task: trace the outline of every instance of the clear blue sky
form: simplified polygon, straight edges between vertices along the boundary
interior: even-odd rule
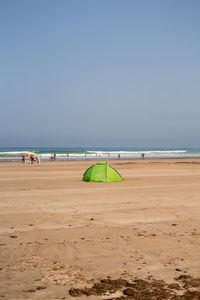
[[[0,146],[21,146],[110,147],[200,147],[200,0],[170,0],[166,1],[156,0],[55,0],[0,0]]]

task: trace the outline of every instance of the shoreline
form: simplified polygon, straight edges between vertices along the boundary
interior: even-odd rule
[[[146,161],[157,160],[181,160],[181,159],[185,160],[196,159],[196,160],[200,159],[200,156],[189,155],[187,156],[179,156],[159,157],[153,157],[155,156],[150,157],[146,156],[145,158],[137,157],[122,157],[118,158],[108,157],[86,157],[88,156],[81,158],[73,157],[61,158],[57,157],[56,160],[57,161],[63,162],[70,161],[113,161],[143,161],[148,160]],[[6,159],[8,158],[4,159],[0,158],[0,163],[3,162],[22,162],[21,156],[20,158]],[[37,155],[40,157],[42,163],[43,162],[55,162],[50,159],[43,159],[41,155]]]
[[[21,161],[22,154],[26,154],[29,152],[33,152],[39,157],[41,161],[47,161],[51,159],[52,155],[56,155],[57,160],[68,161],[73,161],[77,160],[81,161],[88,160],[139,160],[144,158],[147,159],[160,159],[193,158],[200,158],[200,149],[194,148],[130,148],[68,148],[33,148],[32,149],[22,148],[1,148],[0,155],[0,161]]]

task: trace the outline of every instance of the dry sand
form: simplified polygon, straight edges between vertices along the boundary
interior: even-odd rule
[[[200,294],[196,293],[196,298],[192,296],[200,287],[200,280],[191,278],[198,278],[200,270],[199,254],[200,240],[200,160],[188,160],[116,161],[109,162],[123,177],[124,181],[120,183],[87,183],[81,181],[84,171],[95,162],[84,161],[48,162],[37,165],[25,165],[21,163],[0,163],[0,299],[117,299],[151,299],[151,296],[141,297],[142,289],[157,292],[163,290],[163,296],[156,295],[154,299],[172,299],[171,292],[178,295],[185,294],[189,296],[181,299],[200,299]],[[153,283],[157,288],[147,286],[153,279],[160,280]],[[96,282],[92,289],[83,289],[91,286]],[[137,285],[142,287],[137,294]],[[165,295],[166,287],[170,292]],[[72,288],[83,288],[78,290]]]

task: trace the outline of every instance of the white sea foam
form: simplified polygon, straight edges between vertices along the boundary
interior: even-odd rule
[[[27,153],[29,151],[9,151],[5,152],[0,152],[0,155],[19,155]]]
[[[142,151],[143,150],[139,151],[87,151],[87,153],[91,153],[104,154],[133,154],[150,153],[164,154],[165,153],[185,153],[188,151],[184,150],[146,150]]]

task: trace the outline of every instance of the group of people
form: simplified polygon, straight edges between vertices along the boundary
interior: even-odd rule
[[[40,157],[36,155],[34,155],[34,153],[29,155],[28,153],[26,154],[22,154],[22,161],[23,163],[32,164],[35,162],[39,164],[40,164]],[[52,153],[50,159],[51,160],[55,161],[56,159],[56,153]]]
[[[40,164],[40,157],[38,156],[33,155],[27,156],[24,154],[22,154],[22,162],[32,164],[35,162],[39,164]]]

